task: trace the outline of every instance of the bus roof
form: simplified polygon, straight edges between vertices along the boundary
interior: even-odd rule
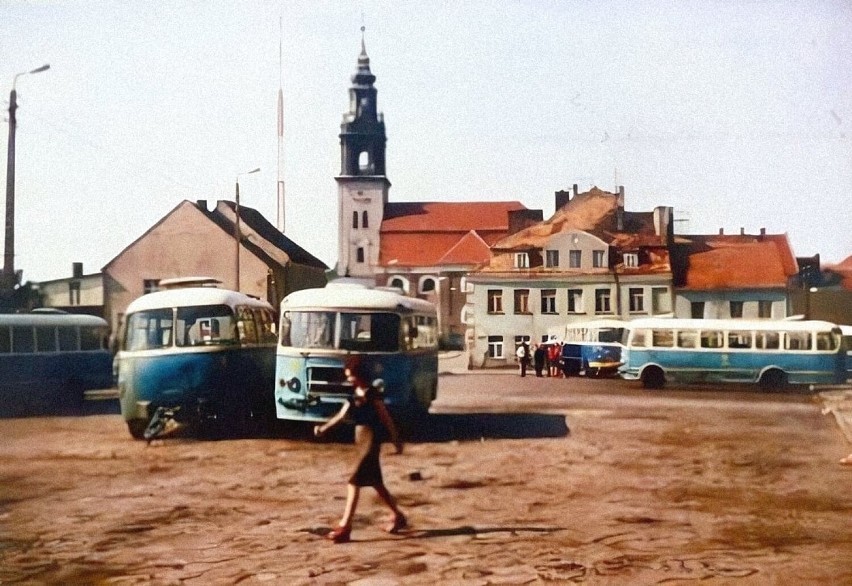
[[[54,312],[45,313],[35,312],[34,313],[12,314],[0,314],[0,325],[11,326],[75,326],[108,327],[108,322],[104,319],[96,316],[80,314],[73,314]]]
[[[232,307],[239,305],[262,307],[269,309],[273,309],[269,303],[236,291],[209,287],[188,287],[154,292],[142,296],[130,303],[126,310],[128,314],[140,311],[173,307],[203,306],[210,305],[225,305]]]
[[[830,322],[818,320],[772,320],[766,319],[762,320],[736,319],[697,319],[675,318],[639,318],[625,323],[624,327],[631,329],[646,328],[693,329],[709,330],[714,329],[743,330],[764,330],[805,331],[819,330],[829,331],[839,326]]]
[[[328,309],[343,310],[350,309],[373,310],[403,310],[409,312],[421,312],[435,314],[436,310],[434,304],[424,300],[405,296],[397,289],[373,287],[357,283],[332,283],[323,288],[315,288],[302,290],[291,293],[281,302],[281,311],[299,309]]]

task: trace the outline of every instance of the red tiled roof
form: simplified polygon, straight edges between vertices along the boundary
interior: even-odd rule
[[[797,273],[795,264],[791,267],[789,261],[790,251],[789,246],[780,246],[780,241],[767,235],[762,241],[740,242],[716,242],[707,250],[690,254],[685,286],[690,289],[724,289],[754,287],[786,287],[788,278]]]
[[[509,212],[527,208],[518,201],[501,202],[404,202],[387,204],[381,228],[381,244],[379,264],[385,266],[432,266],[452,264],[476,265],[486,261],[490,256],[489,246],[504,236],[508,232]]]
[[[517,201],[506,201],[502,202],[408,202],[388,203],[385,208],[385,214],[381,229],[383,234],[387,232],[461,232],[466,233],[471,230],[482,231],[506,231],[508,227],[508,212],[526,209],[524,205]]]

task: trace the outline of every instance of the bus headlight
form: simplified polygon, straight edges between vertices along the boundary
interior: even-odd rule
[[[298,393],[301,389],[301,383],[299,379],[294,377],[287,381],[286,382],[286,386],[290,391],[294,393]]]

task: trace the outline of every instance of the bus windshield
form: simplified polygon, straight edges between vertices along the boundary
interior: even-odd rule
[[[189,346],[227,344],[237,343],[234,315],[231,309],[225,305],[177,307],[176,316],[172,308],[162,308],[136,312],[129,316],[127,321],[125,349],[132,351],[146,350],[171,347],[173,344],[180,347]]]
[[[292,311],[284,314],[282,321],[281,345],[302,348],[338,349],[363,352],[395,352],[399,350],[400,328],[400,316],[393,313],[308,311]]]

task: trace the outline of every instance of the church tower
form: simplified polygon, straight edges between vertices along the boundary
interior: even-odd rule
[[[357,70],[351,79],[349,111],[343,115],[340,137],[341,153],[341,174],[334,179],[338,182],[339,212],[339,244],[337,272],[341,276],[373,278],[379,258],[380,242],[380,229],[390,185],[385,173],[385,157],[386,137],[383,116],[377,109],[377,91],[373,84],[376,78],[370,71],[370,61],[366,52],[362,28],[362,41]]]

